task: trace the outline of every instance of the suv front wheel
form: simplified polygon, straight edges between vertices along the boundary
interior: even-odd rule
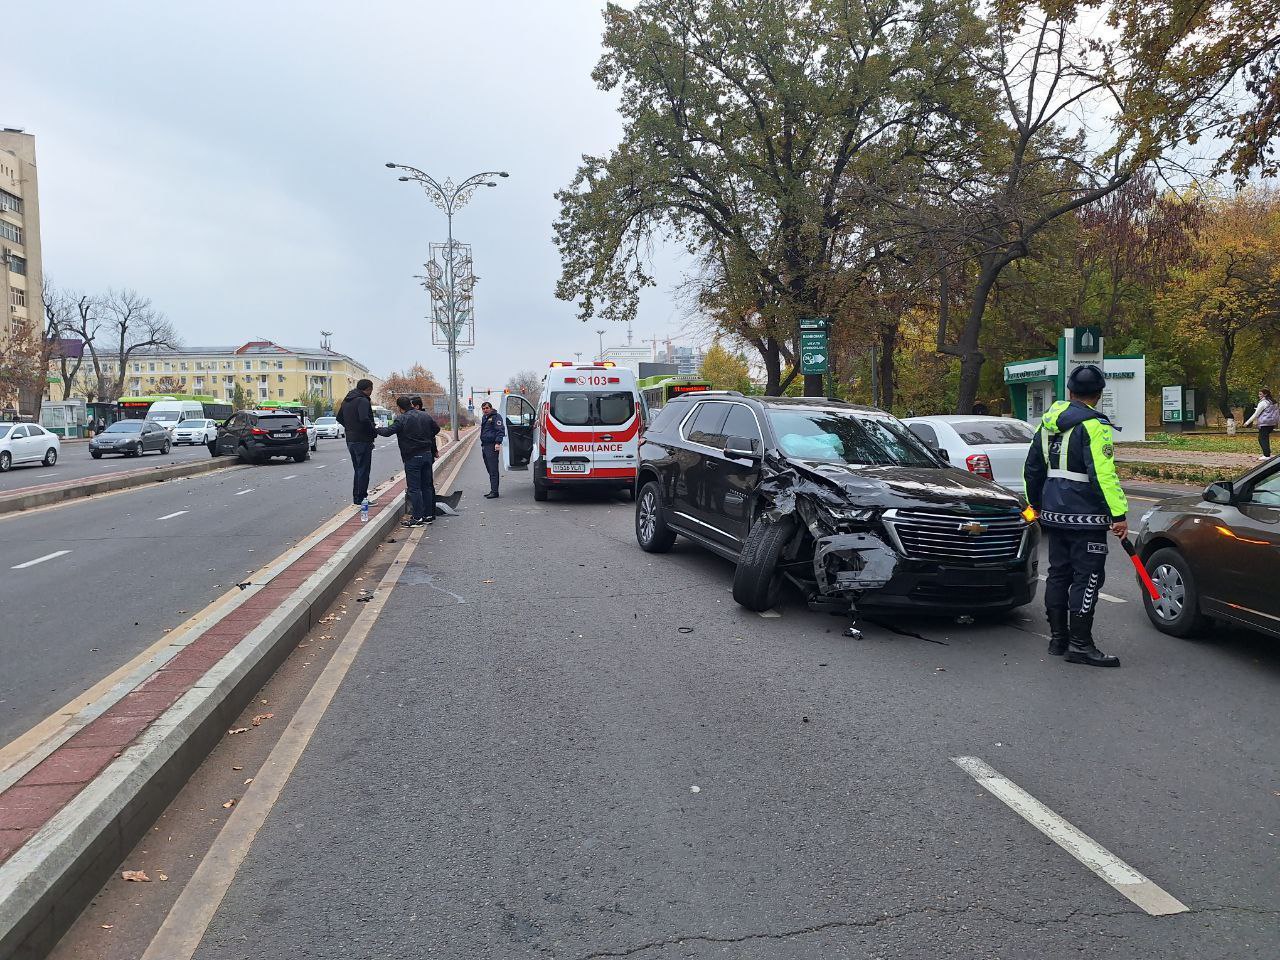
[[[789,517],[775,523],[762,516],[754,523],[743,546],[735,573],[733,585],[733,597],[736,602],[753,612],[763,612],[773,608],[781,597],[783,578],[778,568],[782,555],[794,532],[794,523]]]
[[[661,501],[658,483],[652,480],[644,484],[636,500],[635,522],[637,541],[644,551],[654,553],[667,552],[673,544],[677,535],[667,526]]]

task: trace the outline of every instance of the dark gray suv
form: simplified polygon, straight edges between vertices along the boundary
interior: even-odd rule
[[[1016,494],[939,459],[896,418],[878,409],[822,399],[747,397],[734,392],[712,392],[674,399],[659,411],[641,441],[637,484],[636,535],[643,550],[667,552],[680,535],[735,562],[734,599],[748,609],[762,611],[774,606],[785,583],[795,584],[815,609],[852,610],[854,605],[918,609],[936,612],[1002,612],[1030,602],[1036,593],[1038,526],[1024,515],[1024,503]]]

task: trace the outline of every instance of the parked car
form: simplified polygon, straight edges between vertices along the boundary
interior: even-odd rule
[[[317,437],[337,439],[341,439],[345,438],[345,431],[342,425],[338,423],[337,419],[332,416],[323,416],[315,421]]]
[[[640,447],[635,535],[648,552],[666,552],[680,535],[736,563],[733,598],[751,611],[773,607],[787,581],[797,586],[816,609],[851,609],[853,604],[946,612],[1003,612],[1031,601],[1037,588],[1039,531],[1017,495],[978,475],[950,468],[899,421],[879,409],[814,398],[745,397],[735,392],[706,392],[673,399],[654,417]]]
[[[167,455],[171,448],[171,439],[165,427],[152,421],[127,419],[112,423],[101,433],[90,440],[89,451],[92,458],[99,459],[105,454],[120,454],[124,456],[139,456],[153,450]]]
[[[1192,637],[1206,628],[1210,618],[1242,625],[1280,639],[1280,460],[1270,460],[1234,481],[1220,481],[1208,486],[1202,494],[1164,500],[1141,515],[1135,546],[1159,594],[1159,600],[1144,594],[1144,606],[1151,623],[1164,633],[1182,637]]]
[[[1034,429],[1023,421],[1011,418],[985,416],[941,415],[909,418],[903,421],[928,447],[952,465],[998,483],[1002,486],[1020,493],[1024,490],[1023,471],[1029,445],[1034,436]]]
[[[56,464],[60,449],[60,438],[37,424],[2,422],[0,426],[0,472],[7,472],[16,464],[40,464],[50,467]]]
[[[216,437],[217,429],[217,421],[210,419],[190,419],[180,421],[173,430],[173,441],[175,445],[188,444],[206,444],[210,442]]]
[[[216,439],[207,445],[211,456],[232,455],[247,463],[261,463],[275,456],[290,456],[299,463],[309,459],[309,438],[301,420],[296,414],[275,410],[241,410],[218,427]]]
[[[308,417],[303,417],[303,424],[310,442],[309,448],[312,453],[317,451],[319,435],[315,425]]]

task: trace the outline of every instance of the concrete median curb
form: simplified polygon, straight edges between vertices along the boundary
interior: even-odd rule
[[[117,687],[100,702],[85,708],[85,719],[51,749],[25,765],[23,776],[0,794],[0,957],[28,960],[45,956],[193,773],[299,641],[316,624],[353,575],[397,527],[405,500],[403,477],[384,490],[365,525],[353,515],[329,522],[309,543],[283,555],[269,579],[251,587],[214,622],[204,621],[176,642],[147,677]],[[441,466],[467,454],[474,436],[473,430],[442,453]]]
[[[112,492],[164,481],[198,475],[237,465],[238,461],[231,457],[211,457],[207,460],[109,474],[96,478],[90,478],[17,490],[0,495],[0,514],[21,511],[107,492]]]

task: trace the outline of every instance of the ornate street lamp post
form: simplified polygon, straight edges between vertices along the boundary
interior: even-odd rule
[[[473,293],[475,280],[469,245],[458,243],[453,239],[452,222],[454,213],[466,205],[480,186],[497,186],[492,177],[506,178],[510,175],[504,171],[488,171],[475,174],[457,184],[447,178],[443,184],[415,167],[388,162],[386,167],[407,172],[398,179],[403,182],[417,182],[447,218],[447,243],[431,245],[431,256],[425,265],[426,277],[419,277],[432,296],[432,343],[447,348],[449,365],[449,401],[453,439],[459,439],[457,362],[458,346],[474,346],[474,318]]]

